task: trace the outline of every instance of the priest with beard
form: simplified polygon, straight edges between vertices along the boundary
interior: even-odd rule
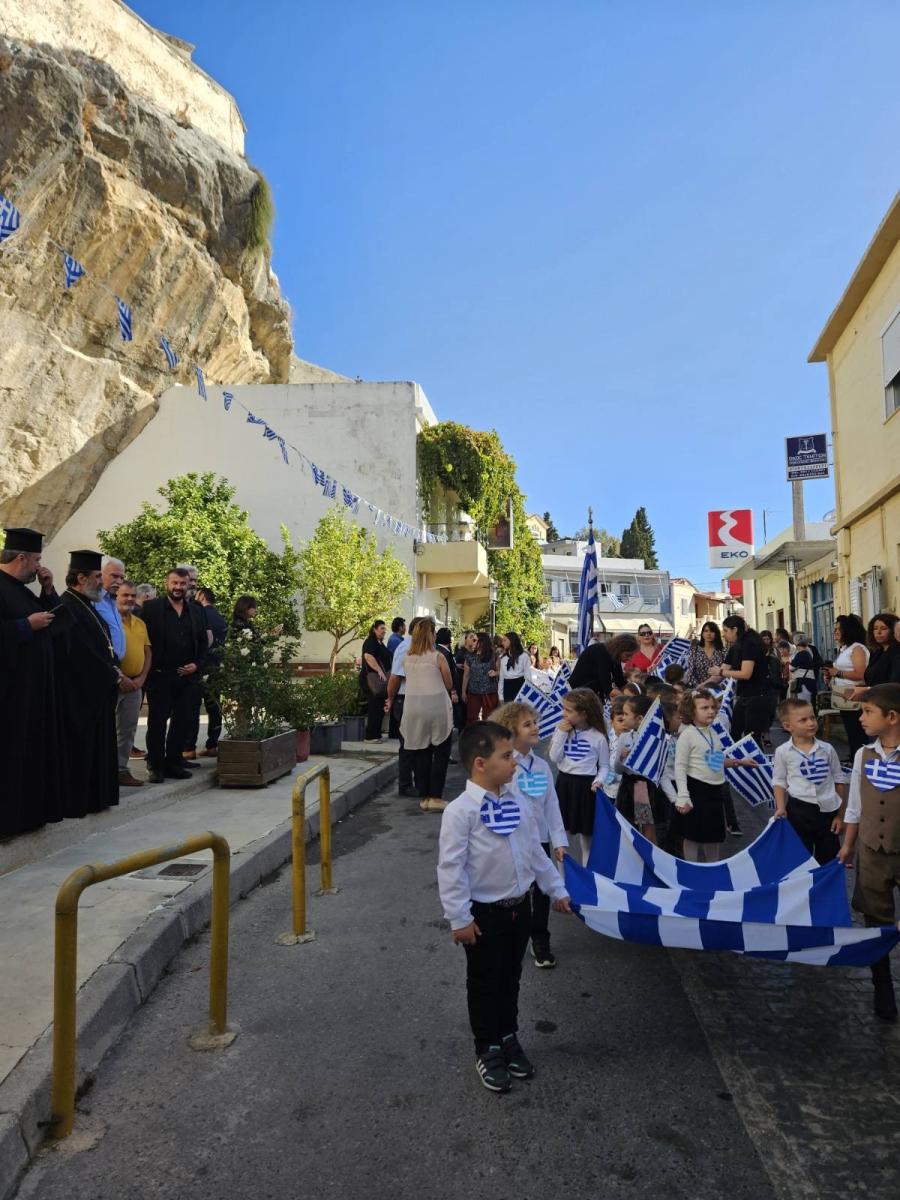
[[[50,571],[41,565],[43,534],[28,528],[5,529],[5,547],[0,553],[0,713],[0,759],[3,763],[4,782],[0,796],[0,839],[36,830],[46,822],[61,821],[63,814],[63,775],[60,758],[59,731],[54,679],[54,657],[52,635],[55,616],[51,610],[60,604]],[[37,580],[41,592],[37,595],[27,585]]]
[[[71,553],[66,581],[67,589],[61,600],[59,616],[65,627],[54,640],[57,648],[57,685],[66,785],[64,812],[65,817],[79,817],[98,812],[118,803],[118,765],[115,715],[119,681],[121,677],[109,628],[93,605],[101,596],[101,554],[82,550]]]

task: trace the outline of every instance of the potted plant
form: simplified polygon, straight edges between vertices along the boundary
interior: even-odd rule
[[[236,633],[225,644],[220,665],[215,671],[215,684],[220,696],[225,736],[219,741],[218,780],[220,786],[245,787],[262,786],[292,770],[296,761],[296,738],[294,729],[288,725],[289,703],[293,683],[290,661],[295,643],[295,639],[257,634],[247,629]]]
[[[362,699],[359,675],[359,663],[352,669],[334,676],[337,695],[337,704],[344,727],[344,740],[352,742],[361,742],[365,735],[365,704]]]
[[[316,709],[314,693],[310,679],[299,679],[292,684],[287,695],[284,716],[289,726],[295,730],[296,762],[305,762],[309,757],[311,749],[311,734],[316,718]]]
[[[344,726],[340,718],[340,712],[343,696],[338,675],[312,676],[304,681],[308,687],[315,719],[312,730],[311,743],[312,753],[329,755],[339,753],[343,738]]]

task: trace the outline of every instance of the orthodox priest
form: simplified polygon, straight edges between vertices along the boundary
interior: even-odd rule
[[[0,798],[0,839],[35,830],[46,822],[59,821],[63,815],[59,730],[54,682],[54,655],[51,637],[55,616],[53,610],[59,603],[50,570],[41,566],[43,534],[28,528],[6,528],[4,549],[0,553],[0,744],[0,760],[3,764],[4,780]],[[41,592],[37,595],[27,585],[37,580]]]
[[[101,594],[101,556],[97,551],[72,551],[59,613],[60,623],[64,626],[54,638],[57,654],[57,690],[66,784],[63,816],[78,817],[101,811],[118,803],[118,767],[115,715],[118,682],[121,677],[109,628],[93,605]]]

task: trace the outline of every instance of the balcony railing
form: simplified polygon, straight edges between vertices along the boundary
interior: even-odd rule
[[[483,542],[480,532],[474,524],[466,521],[459,520],[426,524],[425,531],[445,539],[449,542],[470,542],[474,541]]]

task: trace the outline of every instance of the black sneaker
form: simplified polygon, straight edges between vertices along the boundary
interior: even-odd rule
[[[502,1038],[502,1055],[510,1075],[518,1079],[527,1079],[533,1077],[535,1073],[535,1069],[523,1050],[515,1033]]]
[[[179,765],[170,764],[166,764],[164,771],[165,776],[169,778],[182,780],[192,778],[192,772]]]
[[[504,1053],[500,1046],[489,1046],[480,1054],[476,1056],[475,1065],[482,1084],[486,1089],[500,1093],[508,1092],[511,1087],[510,1073]]]
[[[535,962],[536,967],[544,969],[553,969],[556,965],[556,960],[550,948],[549,941],[539,942],[532,942],[531,952]]]

